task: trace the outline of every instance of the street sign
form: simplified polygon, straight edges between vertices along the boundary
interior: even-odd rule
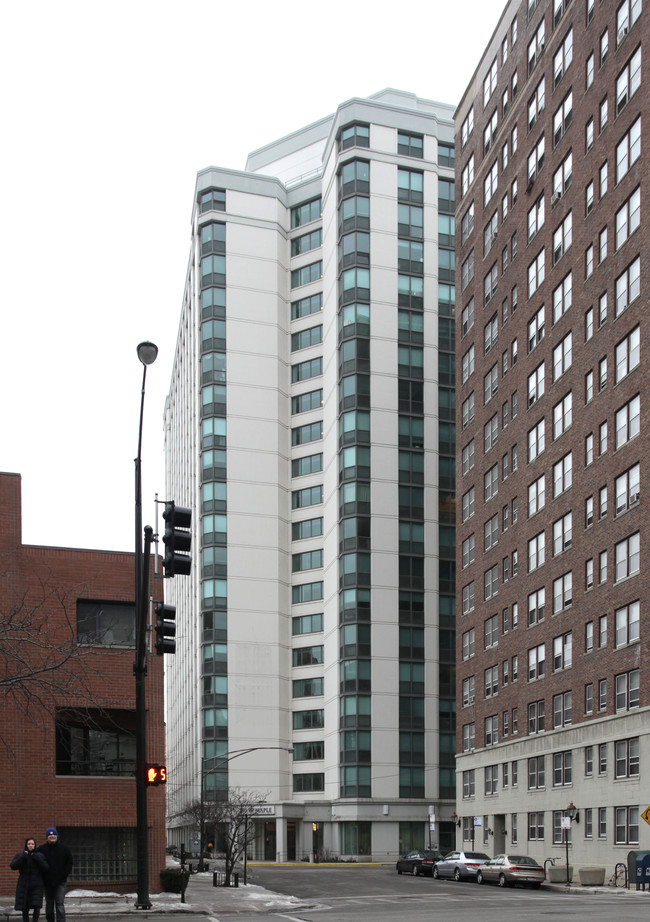
[[[650,826],[650,806],[648,806],[644,812],[642,813],[642,817]]]

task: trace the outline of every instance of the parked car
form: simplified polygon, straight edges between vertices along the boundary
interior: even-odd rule
[[[432,876],[435,863],[443,859],[443,855],[438,852],[427,852],[428,857],[423,858],[421,864],[422,874]]]
[[[407,873],[418,876],[424,873],[431,873],[431,869],[434,865],[435,861],[441,857],[437,852],[427,850],[415,849],[404,855],[399,858],[396,865],[397,874]],[[425,861],[428,862],[426,868],[423,866]]]
[[[515,854],[511,855],[502,854],[496,856],[486,863],[480,865],[476,873],[477,881],[480,885],[485,882],[497,882],[501,887],[512,886],[518,883],[538,889],[545,878],[545,870],[534,859],[528,856]]]
[[[441,860],[434,864],[433,875],[434,879],[445,878],[453,878],[457,881],[464,879],[475,880],[479,865],[490,861],[489,855],[475,851],[452,851]]]

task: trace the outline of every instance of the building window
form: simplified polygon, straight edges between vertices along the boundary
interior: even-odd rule
[[[398,154],[423,159],[423,136],[419,134],[415,134],[406,132],[398,132],[397,140],[398,142]]]
[[[529,735],[534,735],[545,731],[545,703],[542,698],[541,700],[529,703],[528,708],[528,731]],[[543,775],[543,757],[542,759],[542,777]]]
[[[639,806],[615,807],[615,844],[637,844],[639,841]]]
[[[358,123],[354,123],[341,129],[338,139],[338,148],[340,152],[354,146],[358,147],[369,148],[369,125]]]
[[[615,286],[616,292],[616,315],[617,317],[640,295],[640,259],[638,256],[616,280]]]
[[[114,602],[93,601],[80,598],[77,602],[77,643],[85,645],[118,646],[134,647],[135,643],[135,608],[133,604]]]
[[[135,713],[130,711],[110,709],[106,711],[57,709],[55,722],[56,776],[133,776],[135,772]]]
[[[321,217],[321,199],[317,198],[312,200],[291,208],[291,227],[294,228],[311,222],[317,220]]]
[[[615,680],[616,692],[616,709],[617,713],[639,707],[640,702],[639,669],[635,669],[628,672],[617,675]]]
[[[639,46],[633,54],[619,75],[616,80],[616,114],[618,115],[627,104],[639,87],[641,82],[641,46]]]
[[[528,759],[528,790],[536,790],[545,788],[545,757],[543,755],[533,757]]]
[[[542,678],[545,673],[545,644],[543,643],[528,650],[528,679],[531,681]]]
[[[622,207],[616,213],[615,225],[616,229],[616,248],[617,250],[640,225],[640,187],[637,187]]]
[[[572,783],[572,751],[566,751],[553,754],[553,787],[567,785]]]

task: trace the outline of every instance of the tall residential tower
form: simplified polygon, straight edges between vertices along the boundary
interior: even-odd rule
[[[452,843],[455,788],[455,636],[454,159],[452,107],[388,89],[367,99],[351,99],[331,115],[251,154],[244,172],[209,167],[198,174],[192,221],[192,244],[173,372],[165,413],[167,494],[195,511],[193,576],[170,587],[178,610],[177,654],[167,661],[168,817],[171,843],[193,841],[181,815],[191,799],[225,799],[229,787],[267,794],[266,813],[256,817],[255,857],[283,861],[326,850],[339,855],[393,855],[412,846]]]
[[[510,0],[456,112],[458,248],[459,455],[458,596],[458,789],[459,839],[497,853],[507,849],[565,861],[566,836],[570,839],[573,865],[626,863],[629,848],[650,847],[650,830],[639,815],[648,803],[642,780],[650,764],[647,600],[649,573],[642,568],[649,516],[641,485],[650,453],[650,427],[642,421],[650,403],[650,382],[643,377],[642,361],[649,339],[646,268],[650,253],[643,222],[650,192],[643,134],[650,126],[647,84],[642,81],[642,48],[648,44],[649,13],[640,0]]]

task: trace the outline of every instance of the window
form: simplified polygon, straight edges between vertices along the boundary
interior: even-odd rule
[[[472,201],[461,220],[461,242],[464,244],[474,228],[474,202]]]
[[[594,511],[593,496],[591,496],[586,499],[585,504],[585,527],[587,528],[593,525],[594,517]]]
[[[572,392],[569,392],[559,403],[554,406],[553,411],[553,438],[556,439],[566,431],[572,425]]]
[[[473,130],[474,124],[473,107],[471,107],[461,126],[461,148],[465,147]]]
[[[473,610],[475,605],[475,585],[473,581],[471,583],[463,587],[462,594],[462,600],[463,614],[466,614]]]
[[[469,706],[474,704],[475,696],[475,676],[470,676],[470,677],[463,679],[462,691],[463,699],[463,706]]]
[[[543,531],[528,540],[528,573],[542,566],[545,562],[545,534]]]
[[[474,392],[471,393],[462,404],[462,428],[464,429],[474,420]]]
[[[304,298],[292,303],[291,308],[291,316],[292,320],[299,319],[303,317],[308,316],[321,310],[323,306],[323,297],[321,292],[317,294]]]
[[[492,397],[496,395],[498,388],[498,365],[495,363],[484,377],[484,403],[487,404]]]
[[[462,264],[461,271],[461,287],[463,291],[474,277],[474,250],[472,249]],[[470,303],[471,307],[472,324],[473,324],[474,308],[473,298]]]
[[[369,126],[364,124],[354,123],[341,129],[338,140],[338,145],[339,151],[343,151],[355,146],[369,148]]]
[[[498,590],[498,565],[495,565],[484,572],[484,599],[487,601],[497,594]]]
[[[585,466],[588,466],[593,463],[594,457],[594,438],[592,432],[586,436],[585,441]]]
[[[528,433],[528,459],[531,463],[540,454],[544,451],[545,445],[545,420],[543,417]]]
[[[545,787],[545,757],[542,755],[532,757],[528,759],[528,790],[541,789]]]
[[[294,617],[292,620],[292,632],[294,636],[323,631],[323,613],[320,614],[306,615]]]
[[[528,650],[528,680],[532,681],[543,677],[545,673],[545,644],[543,643]]]
[[[588,403],[593,399],[594,391],[593,375],[593,371],[589,371],[585,377],[585,402]]]
[[[485,694],[485,698],[491,697],[497,694],[498,690],[498,666],[490,667],[484,671]]]
[[[617,78],[616,83],[616,114],[618,115],[638,89],[641,82],[641,46],[639,46],[633,54]]]
[[[528,103],[528,125],[529,131],[533,127],[538,117],[544,111],[545,97],[545,78],[542,77]]]
[[[585,653],[589,653],[593,651],[594,645],[594,626],[593,621],[590,621],[585,624]]]
[[[484,549],[486,552],[498,544],[498,514],[496,514],[486,522],[484,526]]]
[[[535,514],[545,506],[545,475],[543,475],[528,486],[528,513],[529,517]]]
[[[484,476],[484,499],[486,502],[498,494],[498,465],[496,464],[488,470]]]
[[[135,643],[135,610],[133,604],[114,602],[93,601],[79,599],[77,603],[77,635],[78,643],[86,645],[117,646],[133,647]]]
[[[553,696],[553,706],[554,720],[553,725],[555,729],[570,725],[572,722],[572,692],[568,691],[563,693]]]
[[[615,544],[615,580],[616,582],[634,575],[639,572],[640,564],[640,536],[638,532]]]
[[[593,712],[593,683],[588,683],[585,687],[585,715],[591,715]],[[590,652],[588,649],[584,652]],[[587,747],[588,749],[592,749],[592,747]],[[587,774],[587,770],[585,773]]]
[[[299,572],[323,567],[323,550],[313,550],[292,555],[292,572]]]
[[[616,361],[616,384],[632,370],[639,365],[640,357],[640,327],[637,325],[623,340],[616,345],[615,355]]]
[[[528,406],[530,407],[539,399],[543,396],[545,384],[545,362],[542,362],[528,377]]]
[[[498,111],[495,109],[484,130],[484,154],[487,154],[497,133],[498,119]],[[506,145],[506,161],[507,159],[507,143]]]
[[[498,715],[494,715],[485,719],[484,729],[485,737],[485,746],[496,745],[498,741],[499,734],[498,729]]]
[[[607,191],[607,187],[608,171],[607,160],[605,163],[601,165],[599,172],[599,193],[601,200]]]
[[[638,806],[615,807],[615,844],[634,844],[639,842],[639,810]]]
[[[475,561],[475,535],[472,534],[462,542],[462,563],[463,569]]]
[[[604,615],[599,618],[599,647],[604,649],[607,645],[607,615]]]
[[[617,279],[615,284],[616,296],[616,315],[617,317],[640,295],[640,257],[637,256]]]
[[[607,515],[608,499],[608,490],[606,486],[600,488],[599,493],[599,513],[601,519]]]
[[[305,444],[313,441],[322,439],[323,431],[323,423],[320,421],[292,429],[292,445],[296,445]]]
[[[568,68],[572,61],[573,51],[573,29],[571,28],[568,32],[558,50],[554,56],[553,61],[554,87],[557,85]]]
[[[475,723],[471,723],[463,726],[463,752],[472,751],[475,747]]]
[[[532,352],[544,337],[545,331],[545,309],[543,304],[533,315],[528,324],[528,353]]]
[[[570,511],[553,523],[553,557],[557,556],[562,553],[572,545],[572,512]]]
[[[617,250],[640,225],[640,187],[637,187],[622,207],[616,213],[616,248]]]
[[[639,737],[617,741],[615,743],[615,778],[639,777]]]
[[[462,383],[465,383],[474,371],[474,363],[475,353],[474,344],[472,344],[467,352],[463,355],[462,362]]]
[[[462,508],[463,522],[467,521],[474,513],[474,487],[472,486],[470,490],[463,495],[462,502]]]
[[[606,126],[608,119],[608,100],[606,95],[601,101],[599,109],[599,131],[602,132]]]
[[[487,104],[497,84],[497,59],[495,57],[485,78],[483,84],[483,103],[484,109]]]
[[[638,502],[640,495],[640,465],[637,463],[630,468],[621,475],[617,477],[615,483],[616,505],[616,515],[625,511],[631,506]]]
[[[527,176],[529,187],[542,168],[544,162],[545,146],[545,140],[543,134],[529,155],[527,163]]]
[[[474,173],[475,165],[474,155],[472,152],[461,174],[461,195],[464,196],[469,189],[474,179]]]
[[[556,170],[553,175],[553,189],[551,203],[555,205],[567,191],[570,187],[572,182],[572,152],[570,151],[564,158]]]
[[[488,204],[498,187],[498,161],[495,161],[491,168],[486,175],[484,182],[484,205],[486,208]]]
[[[323,663],[323,645],[308,647],[298,648],[292,649],[292,663],[293,667],[316,665]]]
[[[474,797],[475,795],[475,770],[473,769],[463,772],[463,798]]]
[[[553,754],[553,785],[558,786],[569,785],[572,781],[572,751],[566,751]]]
[[[498,795],[498,764],[484,767],[484,792],[486,796],[494,795]]]
[[[545,21],[543,17],[533,37],[529,43],[527,49],[528,71],[529,76],[535,67],[539,58],[544,50],[545,40]]]
[[[423,158],[423,135],[415,134],[404,132],[398,132],[398,154],[408,156],[415,157],[421,159]]]
[[[640,431],[640,396],[636,395],[626,404],[616,412],[615,420],[616,426],[616,450],[625,444],[638,435]]]
[[[572,633],[569,632],[553,639],[553,671],[556,671],[568,668],[572,665]]]
[[[639,707],[640,701],[639,668],[617,675],[615,679],[616,695],[616,711],[619,712]]]
[[[608,29],[605,29],[600,38],[600,66],[602,67],[608,55]]]
[[[592,52],[588,57],[586,61],[586,89],[589,89],[593,83],[594,78],[595,62],[594,53]]]
[[[303,679],[293,680],[293,698],[313,696],[323,696],[323,686],[324,678],[312,677]]]
[[[532,240],[532,239],[541,227],[543,226],[545,217],[544,212],[544,194],[542,193],[533,205],[528,212],[528,241]]]
[[[572,91],[569,91],[554,114],[553,123],[553,147],[557,146],[561,139],[572,123]]]
[[[555,230],[553,236],[553,264],[556,264],[570,246],[572,241],[572,212],[569,212],[558,227]]]
[[[553,323],[555,324],[563,314],[567,312],[572,305],[572,274],[570,271],[562,280],[558,286],[553,290]]]
[[[464,337],[474,325],[474,299],[472,298],[465,307],[462,312],[462,334]]]
[[[292,509],[302,508],[323,502],[323,486],[319,485],[314,487],[309,487],[305,489],[292,492]]]
[[[292,540],[298,540],[323,535],[323,517],[303,520],[292,524]]]
[[[532,262],[528,265],[528,297],[530,298],[540,286],[543,282],[545,277],[545,252],[543,247]]]
[[[571,367],[572,361],[572,334],[570,331],[553,350],[553,381],[555,381]]]
[[[322,261],[319,261],[291,271],[291,289],[311,282],[320,280],[322,277]]]
[[[617,648],[621,647],[639,640],[640,634],[639,628],[640,620],[640,604],[638,600],[620,608],[615,611],[616,635],[615,644]]]
[[[311,222],[317,220],[321,217],[321,199],[317,198],[301,204],[291,209],[291,227],[294,228]]]
[[[474,446],[474,440],[471,440],[462,450],[462,467],[463,475],[466,475],[474,466],[475,453]]]
[[[292,398],[291,407],[292,416],[294,415],[316,409],[321,409],[323,402],[323,393],[322,389],[310,391]]]
[[[570,607],[572,603],[572,571],[569,571],[553,581],[553,612],[556,614]]]
[[[553,466],[553,494],[555,498],[563,492],[571,487],[572,483],[572,453],[569,452]]]
[[[474,656],[475,650],[475,629],[472,628],[462,634],[462,652],[463,660],[466,660]]]
[[[544,841],[544,812],[533,812],[528,814],[528,841]]]
[[[545,587],[542,587],[528,595],[528,627],[532,626],[544,620],[545,610]]]

